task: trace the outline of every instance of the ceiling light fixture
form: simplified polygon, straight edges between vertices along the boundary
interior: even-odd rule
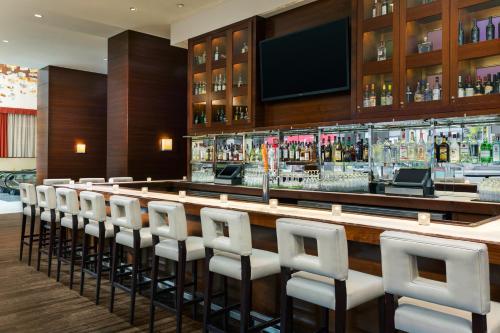
[[[182,3],[178,3],[177,6],[179,8],[183,8],[185,5]]]
[[[3,43],[9,43],[9,41],[7,40],[3,40]]]
[[[35,14],[33,15],[37,18],[41,18],[44,16],[41,14]]]
[[[104,61],[108,61],[108,58],[104,58]]]
[[[135,11],[138,9],[135,7],[130,7],[130,11],[134,12]]]

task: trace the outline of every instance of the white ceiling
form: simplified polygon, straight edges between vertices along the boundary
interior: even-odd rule
[[[107,38],[128,29],[134,30],[159,36],[169,38],[171,23],[191,16],[202,10],[222,3],[225,0],[1,0],[0,21],[0,64],[14,64],[34,68],[41,68],[48,65],[52,65],[104,73],[108,70],[105,59],[107,55]],[[183,8],[177,8],[178,3],[186,4]],[[42,14],[43,18],[36,18],[33,14]],[[132,12],[129,8],[134,7],[138,9]],[[2,41],[9,40],[8,44]]]

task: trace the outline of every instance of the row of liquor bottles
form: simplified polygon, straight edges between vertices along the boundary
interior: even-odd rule
[[[379,93],[374,82],[370,85],[366,84],[363,96],[363,107],[366,108],[380,106],[391,105],[393,104],[392,85],[391,83],[384,83]]]
[[[215,81],[212,85],[212,91],[217,92],[226,90],[226,76],[221,74],[220,74],[215,77]],[[207,93],[207,83],[203,81],[193,82],[193,92],[192,90],[193,95],[201,95]],[[239,88],[247,84],[242,75],[243,74],[239,74],[237,79],[233,86]]]
[[[467,76],[464,83],[461,76],[458,77],[458,85],[457,96],[460,98],[465,97],[478,96],[483,95],[496,94],[500,93],[500,73],[493,75],[489,74],[482,79],[479,75],[475,83],[474,83],[470,75]]]
[[[213,57],[211,58],[215,61],[226,59],[226,55],[224,50],[223,48],[219,48],[219,46],[216,46],[213,52]],[[207,58],[207,54],[205,50],[200,54],[196,55],[194,58],[194,64],[197,65],[202,65],[206,63]],[[241,54],[245,54],[248,53],[249,49],[247,42],[243,42],[240,50]]]
[[[431,89],[430,83],[426,80],[422,80],[418,81],[414,90],[413,91],[409,84],[406,89],[406,101],[407,103],[431,101],[436,101],[441,100],[442,93],[442,89],[438,75],[435,78],[434,84]]]
[[[471,43],[477,43],[481,41],[481,30],[478,24],[478,20],[474,18],[473,20],[472,27],[470,33],[470,40],[466,41],[466,37],[462,21],[459,21],[458,32],[458,44],[462,45],[468,42]],[[489,15],[487,26],[486,24],[484,38],[486,40],[492,40],[496,38],[500,38],[500,22],[498,23],[497,30],[493,22],[493,17]]]
[[[392,0],[373,0],[373,2],[371,8],[371,12],[370,14],[372,18],[392,13],[394,8],[394,5]]]
[[[227,121],[226,114],[226,109],[225,105],[214,105],[212,109],[212,113],[215,117],[213,118],[215,122],[225,122]],[[248,110],[248,106],[233,106],[233,120],[248,120],[249,118]]]

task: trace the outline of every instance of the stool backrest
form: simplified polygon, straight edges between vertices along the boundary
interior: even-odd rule
[[[249,256],[252,252],[252,242],[249,215],[245,212],[241,212],[237,211],[213,208],[202,208],[200,213],[202,226],[203,240],[205,247],[236,254],[242,256]],[[224,236],[224,227],[227,223],[229,237]]]
[[[79,181],[80,184],[85,184],[89,182],[92,183],[106,183],[105,178],[80,178]]]
[[[133,177],[112,177],[108,179],[108,182],[111,183],[130,182],[133,182]]]
[[[490,290],[488,254],[486,245],[477,243],[424,236],[406,233],[386,231],[382,234],[380,239],[384,288],[386,292],[400,296],[404,296],[479,314],[487,314],[490,310]],[[417,257],[429,258],[444,261],[446,265],[446,282],[441,282],[420,277],[417,264]]]
[[[71,179],[67,178],[68,179],[44,179],[43,181],[43,185],[51,186],[55,185],[68,184],[70,183]]]
[[[179,203],[163,201],[152,201],[148,203],[149,221],[152,235],[183,241],[187,239],[187,224],[185,210],[183,204]]]
[[[72,189],[66,188],[56,188],[57,207],[58,211],[68,214],[73,215],[79,215],[79,206],[78,195],[76,191]]]
[[[142,228],[141,210],[139,200],[136,198],[127,197],[123,196],[111,196],[110,200],[112,221],[113,225],[129,229],[138,230]]]
[[[19,185],[20,191],[20,196],[22,203],[23,203],[29,206],[37,205],[37,201],[35,185],[28,183],[22,183]]]
[[[48,209],[46,210],[52,209],[56,209],[57,202],[55,188],[51,186],[44,185],[40,185],[36,187],[36,189],[38,202],[38,206],[41,208]]]
[[[105,200],[103,195],[99,193],[87,191],[80,192],[80,196],[81,214],[83,218],[99,222],[103,222],[106,221],[106,207]]]
[[[291,269],[305,271],[343,281],[348,279],[348,251],[346,235],[344,227],[336,225],[311,221],[288,218],[279,218],[276,225],[277,233],[278,249],[280,260],[280,265]],[[316,240],[317,244],[317,256],[305,253],[304,238],[310,238]]]

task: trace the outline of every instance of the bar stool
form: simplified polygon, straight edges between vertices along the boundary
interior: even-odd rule
[[[81,215],[83,219],[84,229],[82,251],[82,266],[80,284],[80,295],[83,295],[84,288],[85,274],[88,274],[96,278],[96,305],[99,304],[102,273],[106,271],[110,271],[110,268],[104,268],[103,264],[106,254],[109,261],[109,267],[111,267],[111,250],[107,253],[105,251],[105,240],[109,238],[111,248],[114,241],[115,234],[113,225],[106,215],[106,206],[103,194],[83,190],[80,194]],[[89,245],[91,236],[97,239],[97,252],[93,254],[89,254]]]
[[[328,332],[329,309],[335,310],[335,333],[342,333],[346,332],[347,311],[357,306],[378,298],[380,319],[379,328],[380,332],[384,332],[383,304],[384,296],[382,278],[348,269],[348,251],[346,235],[343,226],[289,218],[282,218],[277,220],[277,229],[278,249],[282,273],[281,302],[281,332],[291,332],[293,317],[293,297],[322,307],[322,317],[321,330]],[[310,238],[317,242],[317,256],[307,254],[304,245],[304,238]],[[297,272],[292,274],[292,270]]]
[[[106,183],[105,178],[80,178],[79,181],[80,184],[93,183]]]
[[[67,178],[63,178],[61,179],[44,179],[43,181],[43,185],[51,186],[56,185],[70,184],[71,179]]]
[[[500,303],[490,302],[490,285],[488,251],[485,244],[445,239],[398,232],[383,232],[380,239],[384,288],[386,293],[387,315],[387,332],[394,332],[398,330],[415,333],[435,333],[449,332],[460,333],[464,332],[473,333],[500,332]],[[436,281],[419,276],[417,257],[444,261],[446,266],[446,282]],[[397,302],[396,297],[402,297]]]
[[[83,229],[83,219],[80,215],[78,196],[77,192],[75,190],[67,188],[57,188],[56,191],[57,205],[57,209],[60,213],[61,217],[61,223],[59,231],[59,235],[58,258],[56,279],[59,283],[60,279],[61,264],[63,261],[70,264],[70,279],[69,286],[71,290],[73,288],[74,274],[74,268],[76,257],[76,253],[78,242],[78,232]],[[70,259],[67,258],[66,235],[67,231],[71,231]]]
[[[222,331],[212,325],[210,319],[217,315],[224,314],[224,325],[227,326],[227,313],[239,305],[226,306],[212,313],[211,309],[212,303],[212,293],[214,273],[241,281],[240,300],[240,332],[260,331],[279,322],[279,318],[272,319],[254,326],[250,327],[250,316],[252,296],[252,281],[279,273],[280,269],[278,254],[262,250],[252,248],[252,242],[249,215],[244,212],[212,208],[202,208],[200,213],[202,226],[203,238],[206,256],[204,278],[204,299],[203,332],[211,330]],[[224,227],[227,223],[229,237],[224,236]]]
[[[150,232],[150,228],[143,228],[142,225],[140,204],[138,198],[133,198],[121,196],[111,196],[110,200],[112,220],[114,226],[115,236],[112,253],[111,286],[111,291],[110,312],[113,312],[115,288],[117,287],[129,293],[131,297],[130,312],[130,323],[132,324],[134,320],[135,305],[136,293],[142,288],[149,287],[151,281],[137,281],[141,274],[149,269],[141,267],[140,259],[142,253],[142,249],[152,247],[152,236]],[[133,259],[132,270],[126,272],[123,270],[131,265],[121,265],[118,268],[118,261],[120,261],[118,253],[118,247],[127,247],[132,249],[132,257]],[[118,281],[118,276],[121,279],[126,276],[131,276],[131,285],[129,287]],[[119,268],[120,273],[116,272]]]
[[[150,332],[154,332],[154,322],[155,306],[159,306],[176,311],[176,332],[181,332],[182,328],[182,310],[184,306],[193,304],[193,316],[196,317],[196,307],[199,302],[203,301],[203,297],[197,297],[197,261],[205,257],[205,250],[202,237],[188,236],[186,216],[184,206],[180,203],[156,201],[150,201],[148,205],[149,216],[151,232],[153,236],[152,287],[150,309]],[[177,262],[176,267],[176,275],[177,281],[175,287],[166,289],[159,292],[157,291],[159,258],[163,258]],[[168,292],[174,289],[176,290],[176,304],[175,308],[170,307],[166,304],[160,301],[157,297],[160,293]],[[186,262],[192,262],[192,283],[186,284],[185,278]],[[193,284],[193,296],[190,301],[184,302],[184,288]]]
[[[58,225],[60,221],[60,214],[56,209],[56,193],[53,186],[40,185],[36,187],[38,203],[40,210],[40,223],[39,240],[37,264],[37,271],[40,270],[41,257],[42,253],[46,253],[48,257],[48,269],[47,267],[48,276],[51,277],[52,257],[56,249],[56,232],[59,227]],[[49,231],[49,240],[48,245],[46,242],[46,232]]]
[[[36,191],[34,184],[24,183],[19,184],[20,190],[20,196],[22,204],[23,210],[21,232],[20,249],[19,260],[22,261],[23,253],[23,248],[25,244],[29,247],[28,258],[28,265],[31,265],[33,242],[39,240],[33,238],[40,236],[34,234],[34,232],[36,221],[36,216],[40,216],[40,210],[37,206]],[[26,225],[28,216],[30,219],[30,228],[29,235],[26,235]],[[28,242],[24,241],[28,238]]]
[[[108,179],[108,182],[111,183],[130,182],[133,182],[133,177],[112,177]]]

